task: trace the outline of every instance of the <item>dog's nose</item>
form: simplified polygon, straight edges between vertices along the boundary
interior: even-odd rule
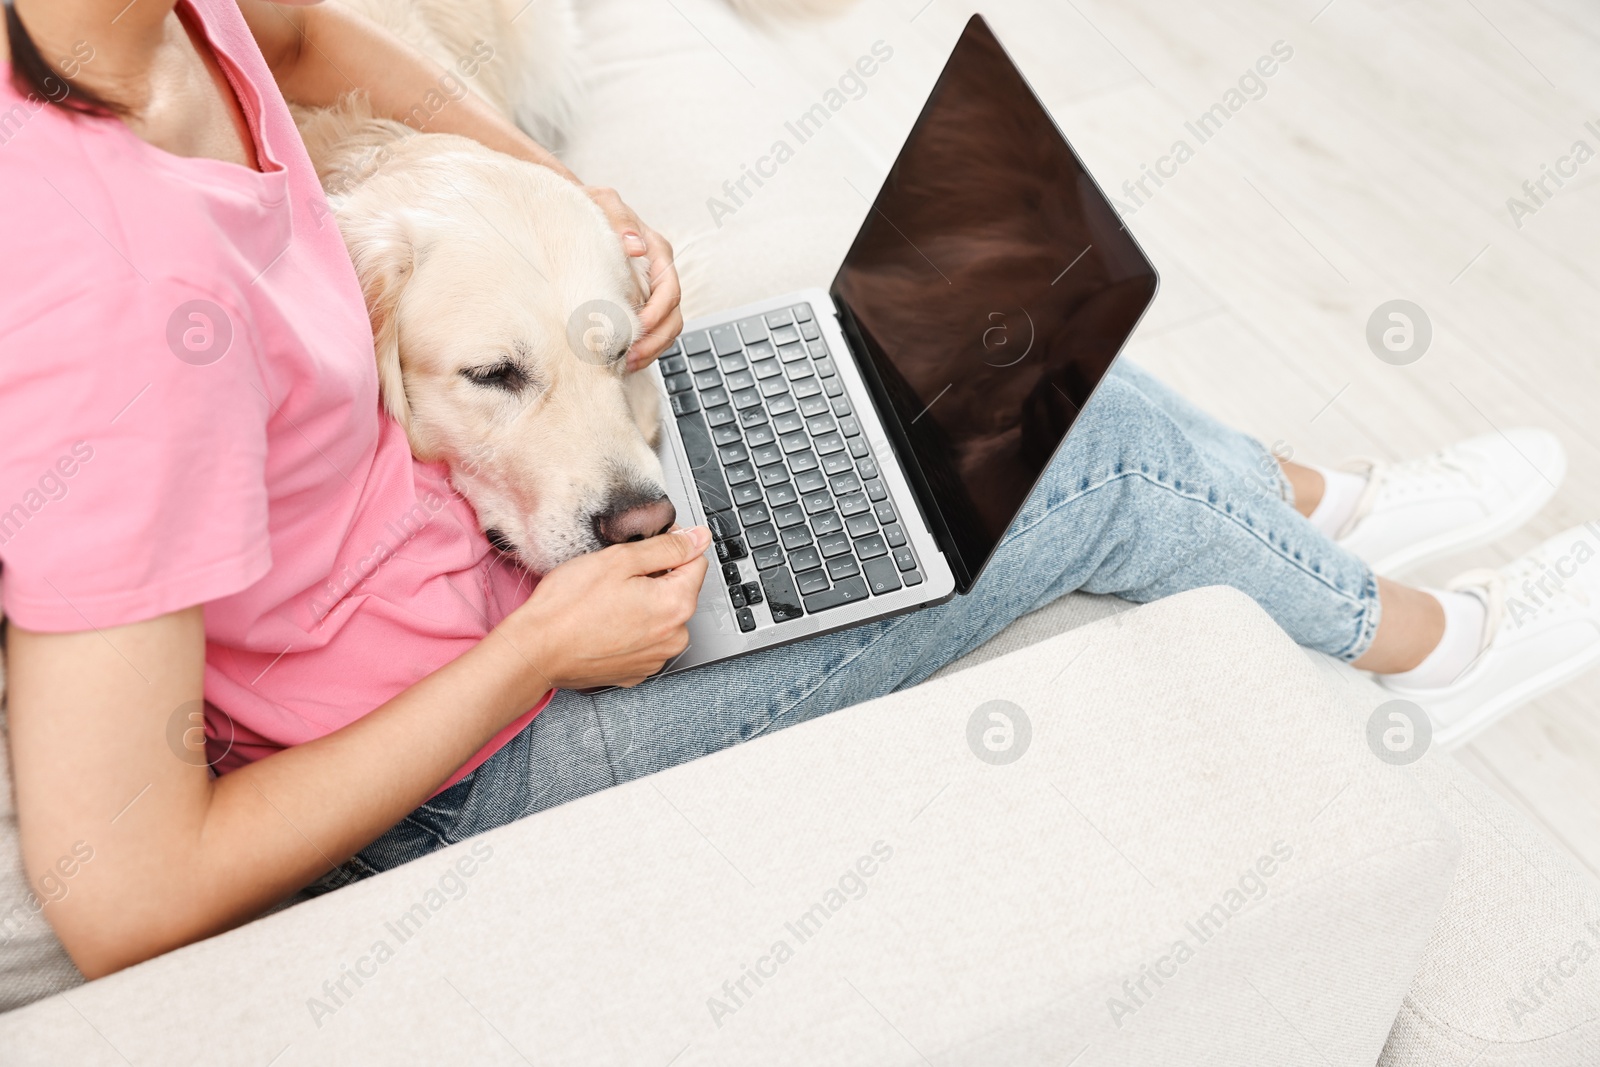
[[[663,496],[651,501],[631,504],[600,515],[595,522],[602,543],[608,545],[640,540],[662,533],[669,529],[676,517],[675,507],[667,497]]]

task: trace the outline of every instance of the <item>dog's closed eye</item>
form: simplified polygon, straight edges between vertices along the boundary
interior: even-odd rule
[[[534,384],[531,377],[519,363],[509,359],[504,359],[494,363],[461,369],[459,373],[469,381],[477,385],[515,394],[519,394]]]

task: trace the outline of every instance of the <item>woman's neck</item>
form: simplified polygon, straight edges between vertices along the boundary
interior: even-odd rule
[[[57,67],[71,62],[72,81],[136,110],[145,104],[154,71],[176,34],[181,39],[184,31],[175,14],[175,0],[12,0],[16,12],[43,57]],[[85,53],[93,56],[92,62],[81,61]]]

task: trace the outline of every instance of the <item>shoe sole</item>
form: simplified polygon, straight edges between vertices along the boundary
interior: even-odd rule
[[[1435,729],[1432,742],[1446,749],[1454,749],[1466,743],[1479,733],[1523,705],[1582,676],[1600,662],[1600,644],[1596,644],[1581,655],[1512,686],[1476,709],[1461,721],[1443,729]]]
[[[1566,473],[1566,462],[1563,454],[1558,468],[1550,477],[1542,472],[1533,489],[1502,515],[1489,517],[1479,523],[1420,542],[1369,564],[1376,575],[1391,578],[1453,554],[1484,546],[1516,531],[1533,518],[1554,496]]]

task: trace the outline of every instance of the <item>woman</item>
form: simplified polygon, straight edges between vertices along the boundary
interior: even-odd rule
[[[1354,474],[1282,464],[1131,368],[1108,380],[973,593],[942,606],[632,688],[681,651],[706,565],[707,530],[681,531],[578,558],[535,581],[499,560],[438,470],[412,461],[402,432],[379,415],[370,328],[351,269],[283,102],[323,105],[356,84],[381,114],[402,115],[441,72],[372,28],[335,10],[220,0],[7,0],[10,84],[0,90],[0,193],[8,214],[0,302],[0,418],[9,431],[0,480],[0,558],[9,628],[11,736],[26,865],[41,874],[82,840],[95,850],[47,916],[85,975],[104,974],[245,921],[310,882],[325,888],[405,861],[498,823],[917,681],[1025,612],[1076,588],[1146,600],[1205,584],[1231,583],[1254,597],[1300,642],[1397,678],[1406,693],[1483,702],[1532,672],[1523,638],[1573,618],[1558,596],[1526,633],[1501,627],[1501,575],[1478,576],[1459,592],[1426,592],[1381,580],[1333,535],[1378,553],[1423,543],[1468,514],[1504,515],[1534,477],[1510,448],[1478,440],[1425,463]],[[634,255],[649,256],[655,280],[632,366],[654,359],[680,327],[670,248],[609,193],[595,192]],[[431,516],[313,626],[294,606],[367,553],[420,506]],[[558,168],[541,148],[468,98],[440,112],[431,126]],[[185,737],[205,700],[212,743],[232,753],[219,777]],[[1560,452],[1545,434],[1517,438],[1528,448]],[[603,684],[626,687],[591,698],[574,691]]]

